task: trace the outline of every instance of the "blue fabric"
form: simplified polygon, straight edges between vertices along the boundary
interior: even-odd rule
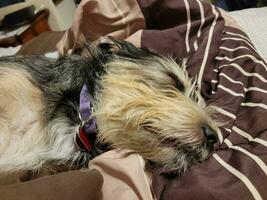
[[[219,0],[214,3],[216,6],[221,8],[225,10],[229,10],[229,9],[225,1],[226,0]]]
[[[26,0],[0,0],[0,8],[3,7],[17,3],[23,2]]]
[[[214,2],[213,0],[214,4],[215,5],[225,10],[230,11],[235,10],[239,10],[243,9],[256,7],[259,6],[266,6],[267,4],[267,0],[216,0]]]

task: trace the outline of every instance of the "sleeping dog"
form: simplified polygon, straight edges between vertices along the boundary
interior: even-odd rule
[[[192,164],[204,161],[210,154],[217,139],[217,133],[218,129],[216,123],[212,118],[213,109],[206,105],[197,88],[191,81],[186,73],[184,64],[178,65],[172,60],[137,48],[127,42],[108,38],[101,38],[92,44],[86,44],[82,50],[76,54],[63,56],[56,60],[40,56],[16,56],[0,58],[0,172],[11,172],[21,170],[37,170],[43,167],[54,167],[62,165],[70,167],[78,167],[84,165],[87,161],[100,153],[104,145],[110,148],[122,148],[141,155],[145,159],[162,166],[171,167],[183,171]]]

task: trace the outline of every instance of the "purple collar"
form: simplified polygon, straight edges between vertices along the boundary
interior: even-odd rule
[[[90,96],[87,85],[84,83],[80,93],[79,115],[81,122],[81,123],[75,135],[75,143],[78,148],[82,151],[91,151],[93,146],[93,142],[91,138],[95,138],[97,132],[96,121],[95,117],[94,117],[92,112],[93,110],[92,103],[90,99]]]

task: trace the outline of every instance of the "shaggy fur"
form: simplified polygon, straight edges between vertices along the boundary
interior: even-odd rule
[[[189,78],[185,70],[185,64],[178,65],[173,61],[137,48],[128,43],[108,38],[102,38],[94,44],[87,45],[79,55],[64,56],[55,61],[41,56],[0,58],[0,171],[9,172],[26,169],[37,170],[45,166],[50,166],[83,164],[98,153],[95,148],[93,153],[81,152],[74,146],[73,137],[80,123],[78,110],[79,102],[79,94],[83,84],[87,83],[93,103],[94,111],[99,132],[97,136],[100,144],[108,144],[112,148],[124,148],[141,155],[146,159],[158,164],[178,169],[182,171],[192,164],[205,160],[210,154],[214,141],[208,141],[203,132],[203,127],[209,127],[209,130],[217,131],[216,123],[211,119],[212,109],[206,106],[199,92]]]

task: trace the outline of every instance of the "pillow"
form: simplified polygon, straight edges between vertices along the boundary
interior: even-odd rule
[[[247,34],[258,51],[258,52],[265,61],[267,61],[267,39],[266,35],[267,31],[267,22],[266,24],[267,18],[267,7],[264,7],[260,8],[255,8],[237,11],[231,12],[228,13],[234,18]]]

